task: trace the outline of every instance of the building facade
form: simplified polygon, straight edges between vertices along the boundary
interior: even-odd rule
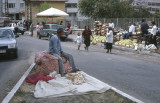
[[[22,20],[22,19],[24,12],[24,5],[25,5],[23,0],[3,0],[2,3],[3,8],[2,6],[3,11],[2,9],[4,15],[5,13],[6,15],[6,10],[8,15],[11,19],[16,20]],[[4,6],[7,5],[7,7]],[[6,4],[7,3],[9,4]]]
[[[3,6],[2,8],[3,4],[2,0],[0,0],[0,17],[2,17],[2,15],[3,13],[2,14]]]
[[[78,9],[78,4],[79,0],[67,0],[69,1],[65,3],[66,11],[69,15],[70,16],[66,18],[66,21],[70,21],[73,27],[73,25],[76,25],[77,21],[82,21],[86,19],[88,19],[88,18],[82,15],[81,14]]]
[[[149,11],[152,13],[157,13],[155,12],[160,13],[160,0],[134,0],[132,4],[134,6],[141,6],[147,8],[149,8]]]

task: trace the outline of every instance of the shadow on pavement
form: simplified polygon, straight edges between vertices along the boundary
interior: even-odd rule
[[[7,55],[0,55],[0,62],[8,62],[9,61],[16,60],[14,57]]]

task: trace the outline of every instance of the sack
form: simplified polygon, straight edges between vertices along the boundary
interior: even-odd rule
[[[59,74],[59,67],[58,58],[54,56],[47,53],[41,52],[37,53],[36,52],[35,59],[36,66],[35,64],[36,71],[46,76],[46,75],[50,75],[49,74],[55,71]]]

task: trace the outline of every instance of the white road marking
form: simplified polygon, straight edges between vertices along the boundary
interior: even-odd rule
[[[25,79],[28,75],[32,69],[35,65],[35,63],[33,63],[28,69],[17,83],[9,93],[4,99],[2,102],[2,103],[6,103],[10,102],[10,101],[14,95],[20,87],[24,81]]]

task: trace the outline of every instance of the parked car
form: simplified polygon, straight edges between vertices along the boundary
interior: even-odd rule
[[[25,31],[25,29],[22,24],[18,23],[17,25],[18,29],[18,33],[21,33],[23,35]],[[14,27],[15,23],[10,23],[5,27],[10,28],[14,33]]]
[[[4,27],[10,22],[10,18],[8,17],[0,17],[0,27]]]
[[[42,28],[44,29],[41,29],[39,35],[39,39],[41,39],[43,37],[48,37],[49,39],[54,35],[52,34],[56,34],[58,29],[61,28],[63,28],[64,30],[64,35],[60,38],[64,40],[65,39],[68,37],[68,31],[65,30],[64,26],[63,25],[51,24],[44,24],[46,25]]]
[[[17,44],[16,37],[18,37],[18,35],[15,36],[13,32],[10,28],[0,28],[0,54],[5,54],[14,56],[16,59],[18,56],[18,48]]]

